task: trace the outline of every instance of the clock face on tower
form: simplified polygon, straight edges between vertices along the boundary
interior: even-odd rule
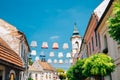
[[[76,53],[76,50],[73,50],[73,53]]]

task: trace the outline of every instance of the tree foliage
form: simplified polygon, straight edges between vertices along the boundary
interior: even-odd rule
[[[68,80],[75,80],[74,77],[75,77],[73,73],[73,69],[74,71],[73,66],[72,66],[68,69],[67,74],[67,76]]]
[[[113,59],[109,56],[105,54],[101,53],[93,55],[86,60],[83,66],[84,70],[83,69],[83,74],[85,74],[87,76],[97,76],[95,75],[104,76],[111,74],[110,73],[114,71],[115,66],[113,62]]]
[[[66,74],[64,73],[60,74],[59,73],[59,77],[61,80],[66,79]]]
[[[59,68],[57,70],[58,73],[64,73],[65,71],[63,69]]]
[[[118,1],[114,2],[113,7],[113,14],[114,16],[109,17],[107,21],[108,25],[109,31],[108,31],[111,37],[118,42],[119,45],[120,43],[120,0],[116,0]]]
[[[32,78],[28,78],[27,80],[34,80]]]
[[[83,74],[82,75],[83,67],[81,66],[83,66],[85,59],[81,60],[78,60],[75,65],[72,66],[67,72],[67,74],[68,80],[84,80],[88,77],[86,76]]]
[[[28,58],[28,64],[31,65],[33,64],[32,58],[30,58],[32,57]]]
[[[99,76],[104,76],[108,75],[112,72],[114,71],[115,66],[112,58],[109,56],[103,53],[99,53],[94,55],[93,55],[88,58],[80,60],[77,61],[75,65],[72,66],[68,69],[67,74],[68,80],[84,80],[88,77]]]
[[[60,74],[58,75],[61,80],[64,79],[66,79],[66,74],[64,70],[60,68],[59,69],[58,67],[57,72]]]

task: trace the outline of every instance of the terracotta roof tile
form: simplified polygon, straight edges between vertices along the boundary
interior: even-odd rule
[[[46,62],[41,62],[39,59],[38,61],[40,65],[41,65],[44,70],[48,70],[55,71],[55,70],[50,64]]]
[[[34,67],[29,65],[29,71],[40,71],[38,68]]]
[[[16,55],[18,54],[14,52],[7,44],[7,42],[6,44],[4,40],[1,39],[3,38],[0,38],[0,59],[8,62],[17,66],[22,67],[23,67],[23,64],[21,58],[20,59],[19,55]]]

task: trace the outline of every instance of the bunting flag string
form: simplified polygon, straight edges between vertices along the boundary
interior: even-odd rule
[[[64,64],[73,63],[73,59],[68,59],[62,60],[64,59],[58,59],[60,60],[55,59],[52,61],[53,60],[49,58],[47,61],[49,63],[53,63],[57,64],[57,63],[61,64],[66,63]],[[36,59],[40,59],[38,58],[36,57]]]
[[[70,52],[69,52],[65,54],[62,53],[65,51],[59,52],[57,53],[59,54],[55,54],[57,50],[55,50],[55,53],[54,51],[50,51],[49,54],[46,55],[46,53],[49,53],[47,51],[48,47],[48,42],[42,42],[41,49],[44,49],[46,51],[45,55],[43,51],[40,53],[40,56],[36,56],[37,55],[36,51],[37,52],[36,50],[31,50],[31,53],[30,54],[37,57],[35,57],[35,60],[39,60],[40,58],[38,57],[45,57],[43,58],[47,57],[47,60],[45,60],[49,63],[56,63],[61,64],[65,63],[65,64],[69,63],[73,63],[73,61],[74,60],[70,59],[72,55]],[[57,42],[53,42],[51,48],[52,49],[59,49],[58,52],[60,50],[59,47],[59,46]],[[68,50],[65,50],[69,48],[69,47],[68,43],[63,43],[62,45],[62,49],[66,51]],[[30,46],[34,48],[37,47],[37,41],[32,41],[30,45]],[[75,49],[79,48],[78,47],[76,43],[75,45],[73,45],[74,50],[73,53],[77,53],[74,51],[77,51]],[[58,59],[54,57],[57,56],[58,56],[59,60],[56,60]],[[66,56],[66,60],[65,58]]]

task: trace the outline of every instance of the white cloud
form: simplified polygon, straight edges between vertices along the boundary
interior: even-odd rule
[[[52,36],[49,38],[53,40],[54,39],[59,39],[59,36]]]

